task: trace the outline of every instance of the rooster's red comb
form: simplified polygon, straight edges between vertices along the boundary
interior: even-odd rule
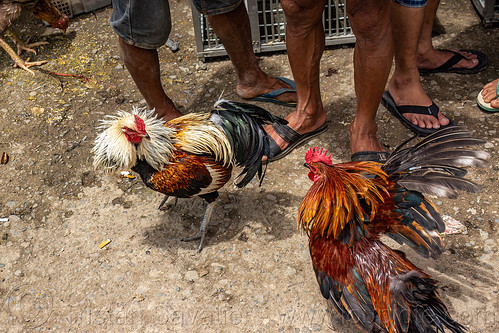
[[[327,165],[332,165],[332,163],[331,154],[327,155],[328,151],[323,148],[319,149],[318,147],[313,147],[315,148],[311,148],[306,154],[305,157],[306,163],[317,162],[321,162]]]
[[[137,132],[141,133],[145,133],[145,124],[143,120],[137,115],[134,115],[135,124],[137,128]]]

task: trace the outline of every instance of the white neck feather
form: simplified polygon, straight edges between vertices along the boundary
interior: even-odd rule
[[[174,150],[175,136],[175,130],[164,126],[164,121],[155,117],[153,110],[150,110],[134,108],[131,113],[123,111],[119,111],[117,116],[108,116],[101,122],[99,129],[105,130],[96,137],[95,145],[92,151],[95,155],[93,164],[95,168],[103,168],[108,172],[113,172],[123,168],[130,168],[137,164],[137,159],[144,160],[154,168],[158,170],[162,169],[164,165],[169,164],[170,159]],[[143,139],[136,145],[128,141],[122,130],[123,126],[132,127],[135,115],[139,116],[145,123],[145,130],[151,139]]]

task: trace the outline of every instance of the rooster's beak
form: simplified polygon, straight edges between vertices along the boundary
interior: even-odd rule
[[[148,140],[150,140],[150,138],[149,134],[145,133],[143,137]]]
[[[304,166],[308,168],[310,168],[310,166],[306,163],[304,163]]]

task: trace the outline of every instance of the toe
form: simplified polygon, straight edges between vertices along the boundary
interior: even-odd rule
[[[430,127],[428,125],[429,121],[428,123],[424,118],[422,119],[420,119],[416,121],[416,125],[421,128],[426,128]]]
[[[429,129],[433,128],[437,128],[439,127],[438,120],[437,122],[433,121],[434,120],[429,117],[425,117],[424,121],[425,125],[425,128],[429,128]]]
[[[496,96],[496,91],[491,89],[484,89],[484,90],[482,94],[484,101],[488,103],[492,101]]]
[[[447,126],[450,122],[450,120],[446,117],[440,112],[439,111],[438,118],[438,122],[439,126]],[[438,128],[438,127],[434,127],[434,128]]]
[[[495,108],[499,108],[499,99],[495,99],[490,102],[491,107]]]

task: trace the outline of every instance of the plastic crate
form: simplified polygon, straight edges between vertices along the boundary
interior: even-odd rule
[[[482,17],[484,26],[488,26],[494,23],[499,22],[499,0],[471,0],[478,12]]]
[[[50,0],[51,3],[61,12],[65,14],[70,18],[78,14],[87,13],[100,8],[107,6],[111,4],[111,0]]]
[[[286,27],[285,16],[278,0],[246,0],[245,2],[250,21],[253,47],[255,53],[286,50],[285,35]],[[345,0],[328,0],[323,14],[323,24],[325,29],[326,41],[326,45],[336,45],[341,44],[354,43],[355,39],[346,15],[345,4]],[[203,61],[207,58],[227,55],[226,52],[210,25],[207,18],[192,6],[192,12],[196,43],[197,53],[198,57]]]

